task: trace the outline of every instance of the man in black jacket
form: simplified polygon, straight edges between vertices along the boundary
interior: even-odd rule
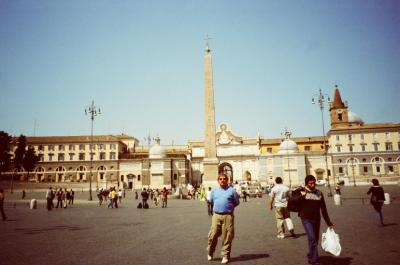
[[[316,178],[312,175],[308,175],[305,179],[305,188],[301,192],[303,198],[302,201],[302,206],[299,212],[300,217],[308,238],[309,251],[307,255],[309,264],[318,265],[318,245],[320,226],[321,213],[328,227],[332,229],[333,224],[330,220],[327,210],[324,198],[322,192],[315,188],[316,186]]]

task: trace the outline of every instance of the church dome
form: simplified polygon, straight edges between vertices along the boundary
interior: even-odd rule
[[[160,145],[160,141],[158,137],[156,140],[156,143],[150,148],[149,153],[149,158],[152,159],[156,159],[165,158],[166,156],[166,150]]]
[[[351,123],[361,123],[362,125],[363,121],[359,115],[353,112],[349,111],[348,114],[348,121]]]
[[[285,139],[279,146],[280,150],[278,153],[297,153],[299,150],[297,145],[296,142],[293,141],[289,139]]]

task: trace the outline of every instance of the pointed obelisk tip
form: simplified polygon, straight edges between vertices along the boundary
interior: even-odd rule
[[[210,53],[211,50],[209,46],[209,40],[211,39],[207,34],[205,39],[206,43],[206,47],[205,51],[208,53]]]

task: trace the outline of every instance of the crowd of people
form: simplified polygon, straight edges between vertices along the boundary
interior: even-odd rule
[[[274,186],[269,191],[269,198],[267,206],[270,210],[274,209],[277,231],[277,239],[285,239],[285,225],[293,238],[297,238],[291,218],[290,212],[297,212],[307,236],[308,244],[308,250],[307,257],[309,264],[318,265],[318,245],[320,232],[321,215],[329,229],[335,226],[329,217],[323,193],[316,188],[316,178],[312,175],[307,175],[303,186],[292,189],[284,185],[281,177],[276,177]],[[198,198],[206,201],[208,215],[212,217],[210,230],[208,235],[207,260],[212,260],[219,237],[222,237],[221,255],[223,264],[229,263],[234,231],[234,210],[240,203],[240,197],[246,202],[248,196],[246,187],[237,183],[229,184],[229,178],[224,174],[219,174],[218,179],[218,186],[214,188],[201,186],[197,187],[191,187],[188,198]],[[49,211],[55,208],[65,208],[69,205],[73,205],[75,193],[72,189],[53,188],[49,187],[46,193],[47,207]],[[157,207],[168,208],[168,195],[172,192],[165,187],[161,189],[144,188],[140,193],[141,199],[138,208],[149,208],[149,199]],[[385,200],[384,191],[377,179],[373,179],[367,194],[371,194],[370,203],[373,207],[377,224],[383,226],[382,206]],[[118,204],[122,204],[122,198],[125,198],[125,190],[114,187],[98,190],[97,195],[100,207],[104,201],[109,201],[108,208],[118,208]],[[5,191],[0,188],[0,211],[3,221],[7,220],[4,210]],[[341,195],[339,182],[335,188],[335,193]],[[139,194],[135,190],[135,199],[139,201]],[[298,204],[296,210],[288,204]],[[23,199],[27,195],[23,189]],[[256,192],[255,197],[262,197]],[[297,198],[292,194],[300,194]],[[56,198],[56,206],[54,201]]]
[[[281,239],[285,238],[285,224],[290,233],[293,238],[297,238],[291,218],[289,209],[292,211],[297,212],[307,236],[308,245],[307,260],[309,264],[315,265],[319,265],[318,245],[320,234],[321,214],[329,230],[335,227],[328,214],[324,196],[322,192],[316,188],[316,178],[312,175],[306,175],[304,185],[291,190],[281,182],[283,182],[281,177],[276,177],[274,186],[270,188],[268,207],[271,210],[275,209],[275,216],[277,228],[277,238]],[[225,264],[229,262],[233,238],[234,238],[234,210],[240,203],[240,193],[244,197],[243,202],[246,202],[246,194],[237,183],[229,185],[228,178],[224,173],[218,176],[218,185],[215,189],[207,188],[206,195],[207,211],[209,216],[212,216],[211,227],[208,236],[207,257],[208,261],[212,261],[218,239],[221,235],[222,239],[221,255],[222,259],[220,263]],[[370,202],[375,211],[377,224],[384,227],[382,212],[382,206],[385,200],[383,188],[379,184],[378,179],[372,179],[373,186],[368,190],[367,194],[371,194]],[[341,195],[340,188],[340,182],[335,188],[335,193]],[[290,194],[298,194],[297,198]],[[290,208],[288,203],[292,203]]]
[[[57,188],[53,190],[50,186],[46,193],[47,206],[47,210],[51,210],[54,208],[67,208],[67,205],[73,205],[74,201],[75,193],[72,189],[68,190],[67,188],[63,189],[61,188]],[[55,197],[57,199],[57,203],[55,207],[54,205],[54,201]]]

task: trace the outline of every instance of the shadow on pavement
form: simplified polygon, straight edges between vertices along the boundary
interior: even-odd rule
[[[238,257],[234,257],[230,259],[230,262],[245,261],[258,259],[267,258],[271,256],[268,254],[243,254]]]
[[[293,238],[295,239],[299,237],[305,236],[308,234],[304,233],[296,233],[296,236]],[[290,236],[289,235],[289,237],[290,237]]]
[[[389,226],[396,226],[399,224],[395,223],[386,223],[383,225],[384,227]]]
[[[51,231],[58,231],[62,230],[75,231],[79,231],[88,228],[83,228],[79,226],[54,226],[56,227],[37,228],[21,228],[13,229],[17,232],[21,232],[28,235],[28,234],[32,235],[36,234],[45,233]]]
[[[350,265],[353,259],[354,258],[348,257],[340,257],[324,256],[320,256],[319,258],[319,262],[323,265]]]

